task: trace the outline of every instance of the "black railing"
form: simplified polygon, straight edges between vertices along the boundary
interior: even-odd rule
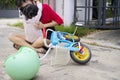
[[[74,19],[75,24],[77,22],[83,24],[87,27],[92,28],[103,28],[112,29],[116,29],[120,28],[120,0],[75,0]],[[85,3],[81,3],[85,5],[77,4],[81,1]],[[82,18],[81,20],[81,16],[85,16]]]

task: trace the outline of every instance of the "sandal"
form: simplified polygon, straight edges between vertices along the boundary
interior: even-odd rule
[[[36,49],[37,54],[38,53],[45,54],[47,51],[43,48],[38,48],[40,49]]]
[[[20,47],[19,45],[13,44],[13,47],[18,50]]]
[[[46,53],[48,49],[46,51],[46,49],[42,47],[43,48],[40,48],[36,49],[37,55],[38,53],[39,58],[44,54]]]

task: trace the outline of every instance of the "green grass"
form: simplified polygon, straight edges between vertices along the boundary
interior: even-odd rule
[[[18,22],[14,24],[7,24],[7,25],[16,27],[23,28],[23,23],[22,22]]]
[[[79,29],[78,27],[75,35],[80,36],[80,37],[85,36],[89,34],[92,34],[90,33],[97,31],[95,29],[91,29],[84,27],[79,27]],[[73,33],[75,29],[75,25],[72,25],[67,27],[63,26],[57,26],[55,27],[57,31],[61,31],[71,33]]]
[[[95,29],[91,29],[84,27],[79,27],[77,30],[75,35],[80,36],[80,37],[85,36],[91,33],[97,31]],[[75,25],[71,24],[73,25],[67,26],[62,26],[64,25],[58,26],[55,27],[56,31],[58,31],[67,32],[72,34],[73,33],[75,29]],[[23,26],[22,22],[18,22],[14,24],[8,24],[9,26],[20,27],[18,28],[23,28]]]

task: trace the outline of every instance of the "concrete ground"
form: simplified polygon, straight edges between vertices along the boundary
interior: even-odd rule
[[[51,57],[54,53],[54,50],[43,60],[39,63],[41,63],[40,68],[34,80],[120,80],[120,30],[106,30],[104,31],[100,31],[89,35],[85,37],[81,38],[81,42],[82,42],[88,46],[91,50],[92,54],[92,57],[89,63],[85,65],[79,65],[75,63],[71,60],[70,61],[67,65],[62,66],[56,65],[51,65]],[[7,39],[8,34],[12,32],[21,33],[23,34],[23,30],[18,28],[8,26],[7,24],[12,24],[22,20],[16,19],[0,19],[0,58],[0,80],[12,80],[6,73],[5,71],[4,64],[3,64],[7,56],[8,56],[16,52],[16,50],[12,47],[12,43]],[[58,54],[58,56],[62,55],[62,57],[57,57],[58,59],[59,64],[62,63],[61,65],[65,64],[67,62],[62,60],[67,59],[65,58],[70,59],[70,57],[62,53],[61,51],[66,51],[64,50],[57,50],[62,54]]]

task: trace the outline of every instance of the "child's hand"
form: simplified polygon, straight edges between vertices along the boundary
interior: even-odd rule
[[[40,29],[44,28],[44,24],[41,22],[36,22],[34,26],[35,26],[36,29]]]

